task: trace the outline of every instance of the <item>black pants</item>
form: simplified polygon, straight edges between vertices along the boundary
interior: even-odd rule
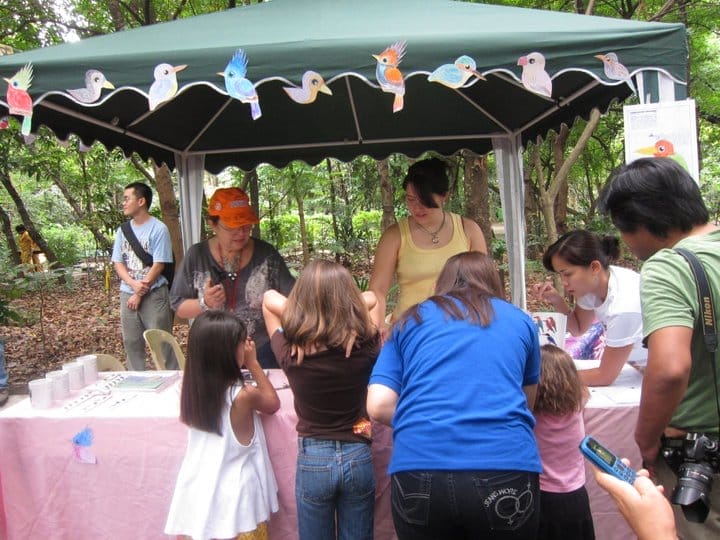
[[[539,519],[539,485],[538,474],[521,471],[414,471],[397,473],[392,476],[392,491],[391,496],[393,521],[399,540],[476,540],[481,539],[506,540],[536,540]]]
[[[540,491],[540,523],[538,540],[594,540],[595,536],[588,495],[584,486],[579,489],[568,493],[555,493]]]

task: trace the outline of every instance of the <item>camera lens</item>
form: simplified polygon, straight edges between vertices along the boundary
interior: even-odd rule
[[[685,462],[680,465],[678,472],[678,481],[671,497],[672,503],[680,505],[687,520],[691,522],[700,523],[704,522],[708,515],[710,504],[709,496],[712,486],[712,476],[715,469],[707,463],[699,463]]]

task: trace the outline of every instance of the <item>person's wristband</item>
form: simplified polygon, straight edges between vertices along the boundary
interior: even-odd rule
[[[202,313],[208,310],[209,309],[205,301],[204,297],[199,297],[198,302]]]

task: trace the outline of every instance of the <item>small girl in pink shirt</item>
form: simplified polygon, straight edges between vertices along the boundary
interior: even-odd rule
[[[589,392],[580,380],[572,358],[563,350],[553,345],[543,345],[541,349],[541,369],[534,412],[536,419],[535,433],[543,467],[540,477],[540,525],[537,540],[594,540],[595,536],[588,496],[585,486],[585,468],[579,445],[585,434],[582,410],[589,397]]]

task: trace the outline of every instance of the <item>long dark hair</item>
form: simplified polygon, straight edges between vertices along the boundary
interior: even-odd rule
[[[503,291],[498,272],[493,260],[488,256],[480,252],[472,251],[454,255],[447,260],[436,282],[435,294],[427,300],[435,303],[441,309],[453,320],[467,319],[474,323],[485,327],[490,324],[494,316],[494,312],[491,302],[492,297],[503,298]],[[401,317],[398,324],[401,329],[411,317],[421,324],[420,303],[408,309]],[[458,302],[462,305],[464,309],[459,306]]]
[[[189,333],[186,365],[183,376],[180,413],[181,421],[191,427],[201,430],[222,435],[221,427],[222,423],[221,414],[224,408],[228,388],[237,383],[242,384],[242,374],[236,360],[237,349],[245,341],[247,334],[243,321],[227,311],[211,310],[203,313],[195,319]]]
[[[592,262],[597,260],[601,265],[603,269],[607,270],[610,264],[618,258],[620,251],[618,238],[610,235],[603,236],[587,230],[573,230],[563,235],[555,242],[547,248],[543,255],[543,265],[550,271],[555,271],[552,264],[552,258],[557,255],[571,265],[580,266],[589,266]]]

